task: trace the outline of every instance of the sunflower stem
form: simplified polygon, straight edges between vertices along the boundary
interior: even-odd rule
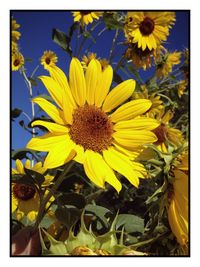
[[[115,45],[119,32],[119,30],[117,27],[112,43],[112,45],[109,56],[109,60],[108,60],[110,63],[112,58]]]
[[[55,192],[63,181],[66,176],[66,175],[71,169],[75,163],[76,162],[72,161],[68,164],[67,163],[63,171],[56,181],[54,185],[48,193],[46,197],[44,198],[43,199],[42,203],[41,203],[37,218],[35,223],[34,228],[38,228],[38,227],[46,212],[46,206],[50,199],[53,195],[52,191],[53,192]]]
[[[28,88],[30,99],[34,96],[33,95],[32,86],[30,81],[27,76],[24,68],[23,67],[21,72],[24,78],[26,84]],[[31,100],[31,106],[32,120],[35,116],[35,113],[34,104]],[[36,131],[33,127],[32,132],[32,136],[34,139]],[[33,166],[34,164],[34,160],[32,156],[32,158],[31,165]]]

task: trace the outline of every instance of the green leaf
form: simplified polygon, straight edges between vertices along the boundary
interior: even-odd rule
[[[136,77],[139,82],[143,84],[143,81],[139,74],[137,70],[135,69],[134,68],[132,64],[132,63],[127,66],[127,67],[132,74]]]
[[[44,175],[41,174],[33,170],[24,168],[25,173],[31,177],[32,177],[32,178],[35,182],[36,184],[41,185],[45,180],[45,179]]]
[[[64,193],[56,199],[60,202],[61,202],[62,205],[71,205],[77,207],[79,209],[83,209],[85,207],[86,203],[84,196],[80,194],[72,193]]]
[[[23,111],[20,109],[16,108],[12,110],[11,113],[11,118],[13,122],[14,120],[15,119],[20,116]]]
[[[63,49],[67,52],[69,53],[70,57],[72,57],[72,50],[70,46],[70,44],[71,38],[65,34],[65,33],[57,29],[53,29],[52,36],[52,40],[57,44]]]
[[[78,220],[80,218],[81,214],[80,210],[76,208],[69,208],[65,206],[61,207],[58,207],[55,212],[55,214],[56,218],[66,226],[69,228],[73,226]]]
[[[109,14],[105,12],[104,11],[103,19],[106,26],[109,30],[118,29],[119,29],[123,30],[124,26],[124,23],[123,22],[118,20],[118,18],[117,14],[113,13],[114,14]]]
[[[35,185],[35,181],[34,180],[31,176],[24,174],[16,174],[12,175],[12,182],[21,184],[34,185]]]
[[[167,182],[165,179],[164,182],[162,186],[160,187],[147,199],[145,203],[148,204],[149,204],[153,201],[155,201],[155,200],[159,195],[164,193],[167,188]]]
[[[137,216],[130,214],[119,214],[117,218],[116,227],[117,229],[121,227],[122,226],[124,226],[125,231],[128,233],[133,233],[135,232],[144,233],[144,219],[141,218]]]
[[[106,227],[108,226],[108,222],[106,216],[106,215],[111,214],[111,211],[106,208],[105,208],[101,206],[88,204],[85,208],[86,213],[88,213],[88,212],[93,214],[94,215],[103,222]]]

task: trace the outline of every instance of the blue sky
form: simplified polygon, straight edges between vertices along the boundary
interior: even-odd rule
[[[64,32],[68,32],[69,29],[73,22],[73,18],[70,11],[12,11],[11,14],[21,26],[20,28],[21,36],[19,43],[20,49],[25,58],[31,58],[32,62],[27,62],[25,66],[27,70],[27,74],[30,75],[35,68],[40,62],[39,60],[45,50],[52,50],[58,55],[58,61],[57,65],[68,75],[68,70],[70,59],[69,55],[56,44],[52,41],[51,37],[53,28],[56,28]],[[176,14],[176,23],[170,31],[170,35],[167,40],[165,47],[171,51],[178,50],[183,50],[184,47],[188,47],[189,37],[189,31],[188,27],[189,15],[187,11],[178,11]],[[31,116],[31,108],[28,90],[24,82],[22,75],[18,72],[12,72],[11,93],[12,108],[20,108],[30,116]],[[32,136],[24,130],[18,123],[22,119],[27,123],[27,119],[22,115],[14,122],[12,122],[12,148],[17,149],[25,147],[27,143]],[[116,32],[114,31],[105,31],[97,40],[96,44],[93,45],[89,51],[97,53],[97,56],[103,58],[108,58],[110,49],[112,45],[112,40]],[[33,95],[35,96],[38,94],[47,93],[47,92],[40,82],[37,88],[33,86]],[[41,65],[36,72],[37,76],[44,75],[48,75]],[[151,71],[141,73],[143,80],[146,80],[151,75]],[[123,50],[119,50],[114,60],[115,63],[120,59]],[[103,30],[104,25],[100,25],[94,32],[95,37],[102,28]],[[117,42],[124,41],[124,36],[121,31]],[[88,41],[83,48],[81,55],[82,56],[85,48],[92,42]],[[71,45],[74,49],[76,40],[74,39]],[[36,106],[36,113],[38,109]]]

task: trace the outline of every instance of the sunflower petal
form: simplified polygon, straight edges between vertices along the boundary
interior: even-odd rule
[[[64,125],[65,123],[65,122],[62,117],[61,112],[62,111],[48,101],[40,97],[37,97],[33,99],[33,102],[39,105],[41,109],[43,109],[56,123]]]
[[[129,160],[127,156],[124,155],[118,151],[113,148],[110,147],[108,150],[104,150],[103,152],[103,156],[105,160],[110,167],[118,172],[127,178],[130,182],[132,184],[136,187],[140,186],[139,185],[139,179],[138,175],[134,172],[133,167],[130,160]]]
[[[113,133],[113,137],[120,145],[125,146],[130,148],[134,148],[142,145],[149,144],[153,143],[157,141],[157,138],[155,134],[149,131],[142,130],[138,131],[134,131],[122,130]]]
[[[122,130],[129,130],[127,129],[134,130],[152,130],[158,127],[159,126],[159,122],[157,120],[150,118],[142,117],[136,118],[131,120],[125,121],[121,121],[117,123],[114,125],[114,129],[115,131]]]
[[[125,104],[120,107],[115,111],[111,114],[111,118],[112,122],[116,122],[124,120],[127,120],[135,118],[135,117],[143,114],[144,113],[151,107],[152,103],[150,100],[144,99],[136,99],[138,100],[133,100]]]
[[[42,151],[47,152],[54,148],[56,146],[60,146],[64,147],[64,144],[67,148],[67,141],[68,135],[54,135],[50,133],[49,133],[42,136],[33,138],[29,141],[26,147],[30,149],[32,149],[38,151]]]
[[[24,167],[22,162],[20,161],[22,160],[17,159],[15,163],[16,163],[16,170],[19,172],[17,173],[24,174]]]
[[[62,108],[63,96],[63,91],[59,84],[53,79],[51,77],[45,76],[40,76],[39,78],[43,83],[46,88],[51,96],[59,107]]]
[[[90,62],[86,71],[86,76],[85,76],[87,92],[86,96],[88,104],[90,105],[94,105],[95,101],[95,94],[98,89],[99,91],[99,84],[102,71],[101,70],[101,66],[98,60],[92,59]]]
[[[98,186],[103,188],[105,187],[104,184],[106,182],[113,186],[117,191],[118,192],[120,191],[122,187],[121,184],[110,167],[108,166],[100,154],[94,152],[89,150],[85,151],[86,157],[84,164],[84,168],[87,175],[92,182]]]
[[[46,128],[50,132],[56,134],[64,134],[68,133],[69,129],[66,126],[60,125],[56,123],[48,122],[40,120],[38,120],[34,121],[31,125],[33,127],[38,126],[42,126]]]
[[[96,90],[95,95],[95,106],[100,107],[102,106],[102,104],[106,97],[108,93],[112,82],[113,76],[113,70],[111,66],[109,66],[111,65],[107,66],[105,70],[103,71],[101,75],[100,82],[98,90]]]
[[[106,97],[103,106],[103,110],[104,112],[108,112],[110,111],[124,102],[131,96],[135,89],[136,82],[134,80],[130,79],[126,81],[125,81],[118,85],[113,89],[111,91]]]
[[[76,102],[79,106],[83,106],[85,104],[86,98],[86,84],[83,70],[82,66],[80,62],[77,58],[73,58],[70,65],[69,74],[69,82],[72,94]]]

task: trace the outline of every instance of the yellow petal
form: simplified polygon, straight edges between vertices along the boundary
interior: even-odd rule
[[[103,110],[106,112],[108,112],[125,102],[133,93],[133,92],[135,89],[136,82],[134,80],[130,79],[130,80],[125,81],[118,85],[113,89],[111,91],[106,97],[103,106]]]
[[[70,65],[69,76],[69,82],[72,94],[76,102],[79,106],[83,106],[85,104],[86,98],[86,86],[84,74],[82,66],[80,62],[77,58],[73,58]]]
[[[67,123],[71,124],[72,122],[72,118],[73,110],[76,108],[76,104],[74,100],[68,83],[67,78],[62,70],[55,66],[55,67],[50,69],[50,74],[53,79],[59,84],[63,91],[62,107],[64,112],[64,116]]]
[[[62,108],[63,96],[63,91],[59,84],[53,79],[51,77],[45,76],[40,76],[39,78],[43,83],[46,88],[51,96],[59,107]]]
[[[55,106],[46,100],[40,97],[37,97],[33,99],[33,102],[39,105],[41,109],[43,109],[56,123],[64,125],[65,123],[65,122],[62,117],[61,112],[62,111]]]
[[[39,173],[43,174],[46,170],[47,169],[42,166],[42,162],[38,162],[32,167],[32,171],[33,170]]]
[[[17,159],[15,163],[16,163],[16,168],[18,172],[18,173],[23,174],[24,174],[24,167],[22,162],[20,161],[22,160]]]
[[[90,180],[95,184],[100,187],[104,188],[104,183],[106,182],[113,186],[117,191],[118,193],[121,189],[121,184],[110,167],[108,166],[100,154],[93,151],[88,150],[85,152],[86,156],[84,164],[84,168],[87,175]]]
[[[85,76],[87,92],[86,97],[87,95],[87,101],[89,105],[94,105],[95,101],[95,94],[98,89],[99,91],[99,84],[101,76],[101,65],[98,60],[92,59],[88,66],[87,70],[86,71],[86,76]]]
[[[142,99],[136,99],[138,100],[133,100],[125,104],[120,107],[112,114],[111,115],[111,120],[114,122],[122,121],[123,120],[127,120],[135,118],[135,117],[143,114],[144,113],[151,107],[152,103],[150,100]]]
[[[47,152],[54,148],[56,146],[60,146],[64,147],[64,145],[67,146],[67,141],[68,137],[67,133],[66,135],[54,135],[49,133],[42,136],[33,138],[29,141],[26,147],[30,149],[32,149],[38,151],[42,151]]]
[[[125,146],[130,148],[134,148],[142,145],[149,144],[153,143],[157,141],[157,138],[153,132],[143,130],[135,131],[131,131],[119,130],[121,131],[114,132],[112,136],[120,145]]]
[[[44,164],[44,168],[45,166],[48,170],[49,169],[55,168],[61,166],[72,160],[76,156],[76,152],[74,151],[72,147],[68,146],[66,150],[65,146],[57,146],[50,151],[45,159]]]
[[[100,107],[102,106],[102,104],[106,97],[108,93],[112,82],[113,76],[113,70],[111,66],[109,65],[102,73],[100,78],[100,82],[98,90],[96,90],[95,95],[95,106]]]
[[[37,126],[42,126],[46,128],[49,132],[57,134],[64,134],[68,133],[69,129],[66,126],[60,125],[56,123],[55,123],[39,120],[35,121],[31,124],[32,127]]]
[[[115,131],[122,130],[129,130],[127,129],[134,130],[152,130],[158,127],[159,126],[159,122],[157,120],[150,118],[143,117],[139,117],[131,120],[125,121],[121,121],[117,123],[114,125],[114,129]]]
[[[111,147],[107,150],[104,150],[103,152],[103,156],[105,160],[110,167],[118,172],[127,178],[134,186],[138,187],[139,185],[139,181],[138,177],[134,171],[131,163],[127,156],[124,155],[116,150],[114,150],[116,149]]]
[[[28,159],[27,159],[24,166],[26,169],[31,169],[31,161]]]

